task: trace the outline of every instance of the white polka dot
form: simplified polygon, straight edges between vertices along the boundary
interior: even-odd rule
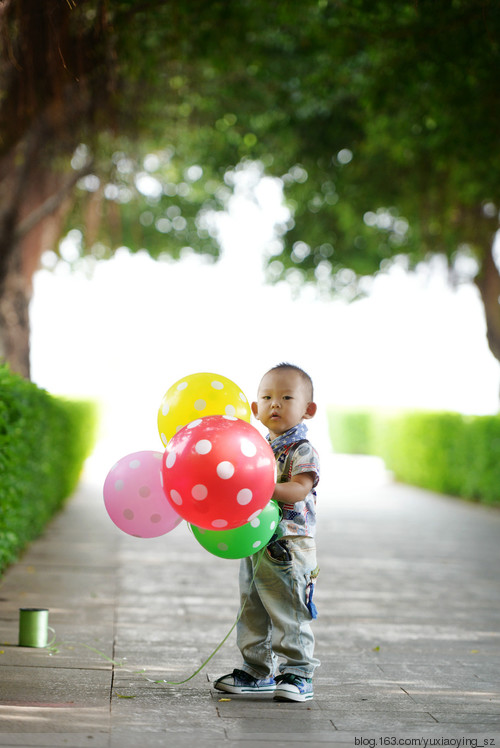
[[[218,519],[213,521],[211,523],[214,528],[223,528],[227,526],[229,522],[223,519]]]
[[[241,505],[245,505],[249,503],[252,499],[253,494],[251,490],[246,488],[244,488],[239,491],[236,498],[237,498],[237,502]]]
[[[174,451],[170,452],[169,452],[167,456],[166,463],[165,463],[167,468],[170,468],[174,466],[176,459],[176,454]]]
[[[277,521],[273,520],[270,525],[270,529],[273,530],[274,530],[276,526],[276,522]]]
[[[245,403],[247,403],[247,399],[244,393],[242,392],[240,392],[239,395],[240,399]]]
[[[199,399],[194,402],[194,406],[195,410],[200,411],[201,411],[205,409],[207,404],[205,400],[203,399]]]
[[[223,383],[217,380],[214,380],[211,384],[212,387],[217,390],[222,390],[224,387]]]
[[[168,440],[165,434],[163,433],[161,433],[161,440],[165,447],[168,443]]]
[[[255,541],[252,546],[253,548],[257,548],[261,545],[261,541],[259,540],[257,541]]]
[[[153,452],[152,455],[153,458],[158,460],[162,460],[163,456],[164,455],[160,452]]]
[[[228,549],[228,548],[227,544],[223,543],[219,543],[217,546],[218,550],[223,551],[227,551]]]
[[[260,526],[260,519],[258,518],[253,518],[250,523],[253,528],[256,528]]]
[[[188,424],[187,428],[194,428],[198,426],[202,423],[202,419],[196,419]]]
[[[179,391],[181,391],[187,388],[188,384],[189,383],[185,381],[178,384],[176,389]]]
[[[236,408],[232,405],[227,405],[225,408],[225,414],[228,416],[235,416],[236,412]]]
[[[230,414],[228,414],[221,416],[226,420],[235,421],[239,420],[236,417]]]
[[[228,461],[223,461],[217,465],[216,472],[219,477],[224,480],[230,479],[234,475],[235,469],[232,463]]]
[[[134,460],[133,460],[129,463],[129,467],[134,470],[140,467],[140,460],[136,459]]]
[[[193,486],[192,491],[191,490],[192,495],[195,500],[202,500],[206,498],[208,494],[208,490],[207,487],[201,484],[196,484],[198,485]]]
[[[185,424],[180,424],[175,427],[175,433],[177,433],[183,428]]]
[[[248,439],[242,438],[240,442],[240,448],[243,455],[247,457],[254,457],[257,452],[257,448],[255,444]]]
[[[199,454],[203,455],[207,454],[211,451],[212,447],[212,445],[210,441],[205,439],[201,439],[203,440],[198,441],[195,446],[195,451]]]
[[[170,496],[173,502],[178,505],[182,505],[182,498],[180,494],[176,490],[172,489],[170,492]]]
[[[167,416],[168,412],[169,412],[170,408],[169,404],[166,402],[165,401],[162,405],[161,411],[163,416]]]
[[[254,519],[258,517],[262,511],[262,509],[260,509],[258,510],[248,517],[247,522],[251,523]]]
[[[115,482],[115,486],[114,486],[116,491],[120,491],[123,489],[124,485],[124,481],[120,479]]]

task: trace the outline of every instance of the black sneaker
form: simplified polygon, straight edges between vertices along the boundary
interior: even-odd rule
[[[274,700],[287,701],[292,701],[303,702],[312,699],[314,695],[312,682],[312,678],[306,678],[290,673],[286,673],[276,677],[276,686],[274,696]]]
[[[272,676],[264,679],[256,679],[244,671],[239,669],[234,669],[233,672],[220,678],[215,681],[214,686],[218,690],[236,694],[251,693],[259,693],[274,692],[276,687],[275,679]]]

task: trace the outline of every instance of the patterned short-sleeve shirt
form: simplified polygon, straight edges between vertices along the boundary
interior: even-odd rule
[[[296,448],[293,454],[290,467],[287,471],[287,476],[282,473],[287,467],[287,459],[289,451],[293,448],[293,444],[286,445],[275,457],[277,466],[277,479],[278,483],[288,482],[293,476],[302,473],[314,473],[314,486],[304,500],[293,504],[280,504],[283,516],[280,522],[280,531],[283,536],[303,536],[314,537],[316,529],[316,487],[319,481],[319,456],[315,449],[310,442],[306,441]]]

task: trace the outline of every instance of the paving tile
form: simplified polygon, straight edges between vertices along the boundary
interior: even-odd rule
[[[500,714],[497,708],[496,712],[485,713],[483,710],[479,711],[477,706],[475,711],[444,711],[441,704],[441,710],[439,707],[432,710],[432,715],[437,722],[443,725],[450,724],[455,727],[466,725],[478,729],[480,725],[485,731],[492,730],[500,734]]]
[[[198,744],[201,748],[219,748],[227,743],[224,735],[217,734],[213,734],[211,730],[186,731],[185,732],[165,730],[161,732],[148,732],[125,729],[117,729],[111,733],[109,744],[110,748],[137,748],[138,745],[144,745],[148,748],[166,748],[166,746],[172,746],[176,748],[192,748]]]
[[[86,706],[100,706],[109,704],[112,671],[95,669],[76,669],[44,667],[32,667],[2,667],[0,671],[1,678],[0,685],[0,706],[19,705],[27,705],[34,708],[38,704],[50,704],[57,708],[58,704],[67,707],[73,704],[77,707]]]
[[[29,667],[37,666],[55,668],[85,668],[108,669],[112,667],[110,660],[113,653],[113,627],[104,625],[91,627],[85,631],[85,640],[81,642],[82,636],[81,629],[66,627],[58,628],[55,639],[50,632],[51,642],[49,648],[41,648],[21,647],[6,643],[0,644],[0,668],[6,666]],[[9,638],[17,641],[17,627],[16,633]]]
[[[264,718],[257,721],[243,718],[231,721],[231,723],[226,729],[227,738],[231,741],[243,738],[257,741],[267,740],[271,745],[275,738],[281,739],[286,738],[286,742],[308,744],[312,740],[331,741],[335,728],[329,720],[316,720],[312,724],[308,718],[291,718],[287,716]]]
[[[63,731],[59,732],[44,732],[43,727],[39,725],[39,731],[35,732],[21,732],[13,734],[0,733],[0,745],[4,748],[41,748],[43,747],[54,748],[64,747],[69,748],[108,748],[109,742],[108,730],[97,732],[90,730],[79,732],[67,732]],[[90,724],[94,716],[91,712],[85,716]]]
[[[2,723],[2,730],[0,734],[0,745],[8,744],[20,740],[18,736],[34,730],[42,734],[49,734],[56,733],[60,735],[78,733],[99,733],[107,737],[110,729],[110,723],[109,708],[95,709],[83,707],[78,710],[74,705],[65,709],[61,707],[53,708],[48,706],[0,708],[0,719]],[[52,745],[49,738],[43,738],[43,745]],[[73,748],[71,739],[66,738],[68,744]],[[63,738],[61,737],[56,745],[63,744]]]
[[[340,710],[333,710],[331,717],[332,722],[335,728],[340,731],[350,730],[359,732],[369,730],[378,733],[389,731],[409,731],[424,727],[428,728],[436,726],[436,720],[429,712],[413,710],[398,711],[397,707],[393,706],[383,710],[364,710],[360,709],[344,711]]]

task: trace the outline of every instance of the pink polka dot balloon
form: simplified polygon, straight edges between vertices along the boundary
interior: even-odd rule
[[[197,419],[180,430],[169,442],[163,458],[164,489],[168,500],[178,514],[192,524],[205,529],[230,529],[241,526],[255,518],[268,503],[274,491],[276,476],[275,460],[271,447],[254,426],[235,417],[215,415]]]
[[[130,535],[145,538],[159,537],[174,529],[183,519],[167,500],[163,489],[162,472],[162,463],[163,453],[155,451],[141,451],[124,456],[111,468],[104,482],[103,492],[105,507],[111,519],[118,528]]]

